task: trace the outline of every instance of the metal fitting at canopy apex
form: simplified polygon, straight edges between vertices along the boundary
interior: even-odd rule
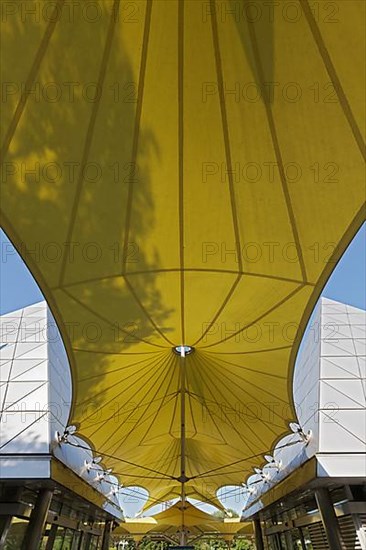
[[[184,357],[191,354],[195,351],[195,348],[194,347],[183,345],[185,346],[177,346],[173,348],[174,353],[182,357]]]

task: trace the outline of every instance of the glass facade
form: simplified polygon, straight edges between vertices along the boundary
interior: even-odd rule
[[[56,489],[50,505],[47,520],[38,550],[99,550],[102,543],[102,535],[104,528],[105,515],[102,510],[66,491]],[[37,491],[28,488],[14,487],[0,483],[0,506],[3,502],[3,508],[0,513],[0,546],[2,550],[19,550],[24,547],[31,509],[36,504],[37,496]],[[13,507],[12,516],[6,515],[8,510],[7,502]],[[1,541],[2,537],[6,542]]]
[[[83,533],[79,531],[55,525],[46,524],[45,532],[39,547],[40,550],[99,550],[101,546],[102,537],[88,533]],[[3,548],[3,550],[20,550],[25,538],[28,525],[28,520],[13,517],[11,523]]]
[[[274,503],[262,511],[262,524],[264,540],[264,547],[268,550],[306,550],[329,549],[329,544],[313,490],[305,490],[296,496],[289,496],[282,501]],[[357,504],[355,510],[361,510],[366,500],[366,485],[345,486],[334,486],[329,492],[331,503],[336,511],[337,523],[344,548],[351,550],[363,548],[361,541],[366,532],[364,526],[363,515],[359,512],[346,512],[348,505]]]
[[[15,517],[12,517],[11,524],[5,541],[4,550],[19,550],[19,549],[23,543],[25,537],[26,531],[28,525],[28,521],[26,520]]]

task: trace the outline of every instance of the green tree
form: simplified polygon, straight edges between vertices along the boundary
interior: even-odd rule
[[[232,546],[232,550],[255,550],[255,546],[254,543],[247,539],[241,538],[237,538]]]
[[[219,510],[215,511],[212,515],[215,517],[222,519],[226,518],[227,517],[239,517],[239,514],[234,510],[230,508],[229,508],[224,511],[223,510]]]

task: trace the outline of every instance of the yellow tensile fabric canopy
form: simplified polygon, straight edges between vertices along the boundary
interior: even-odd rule
[[[213,522],[219,522],[219,519],[201,510],[188,502],[183,503],[179,501],[166,510],[154,515],[155,520],[162,526],[166,525],[167,526],[179,527],[183,525],[188,528],[190,527],[209,524]]]
[[[169,508],[151,517],[137,518],[126,518],[125,522],[114,530],[114,534],[120,534],[127,533],[132,534],[134,538],[140,540],[148,533],[173,533],[182,528],[186,529],[191,536],[206,533],[220,533],[225,540],[231,541],[235,535],[239,533],[252,534],[252,526],[251,522],[240,522],[240,518],[227,518],[221,520],[199,509],[195,506],[188,502],[183,503],[180,501]]]
[[[249,457],[269,451],[295,417],[291,389],[293,367],[300,337],[326,279],[363,220],[364,185],[362,124],[364,109],[361,79],[364,74],[363,14],[366,4],[357,0],[337,3],[336,14],[321,2],[316,11],[309,0],[282,3],[263,1],[150,0],[93,2],[93,10],[73,1],[43,2],[14,2],[3,18],[2,78],[5,83],[2,122],[2,224],[38,281],[58,322],[69,355],[73,380],[73,400],[70,420],[126,485],[141,485],[150,492],[149,505],[180,496],[183,481],[186,496],[218,504],[215,493],[220,486],[240,484],[259,459]],[[194,352],[182,359],[172,349],[181,345],[194,347]],[[26,15],[24,6],[34,9],[35,16]]]
[[[125,522],[118,527],[114,530],[114,534],[122,534],[126,533],[131,534],[136,542],[140,541],[146,534],[157,526],[156,520],[152,517],[147,517],[145,518],[125,518]]]

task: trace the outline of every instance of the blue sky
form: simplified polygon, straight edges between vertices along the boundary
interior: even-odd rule
[[[328,298],[340,301],[362,309],[366,309],[366,224],[363,225],[342,257],[331,277],[323,290],[322,295]]]
[[[42,294],[35,281],[22,260],[2,230],[1,229],[0,234],[1,260],[0,265],[0,314],[8,313],[37,302],[43,299]]]
[[[340,261],[324,289],[321,295],[359,308],[366,309],[366,224],[364,224],[350,245]],[[0,314],[4,314],[37,302],[44,298],[32,276],[4,233],[0,230],[1,261],[0,266]],[[132,516],[139,510],[141,501],[132,496],[130,497],[122,496],[125,512]],[[225,505],[240,512],[243,502],[236,491],[233,497],[225,499]],[[212,511],[212,507],[202,505],[206,511]]]

